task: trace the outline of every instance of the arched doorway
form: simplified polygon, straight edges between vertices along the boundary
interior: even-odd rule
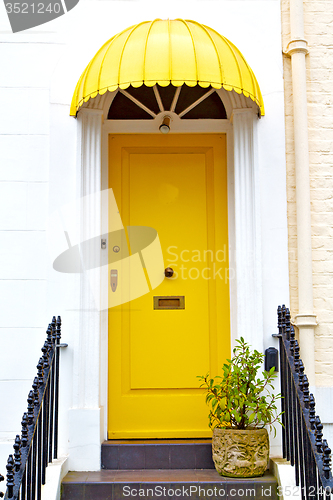
[[[86,69],[79,82],[73,100],[72,115],[77,112],[80,124],[82,184],[82,195],[108,188],[109,156],[109,134],[147,135],[161,136],[159,129],[163,117],[167,112],[171,117],[171,132],[168,138],[189,134],[198,138],[200,134],[223,134],[226,139],[228,178],[227,182],[230,268],[234,271],[233,279],[229,281],[230,293],[231,340],[245,332],[252,345],[261,349],[262,333],[260,312],[261,304],[260,288],[255,283],[260,277],[260,226],[258,214],[258,187],[256,169],[256,122],[263,109],[260,92],[255,96],[241,84],[237,87],[222,81],[217,84],[206,78],[205,83],[196,75],[196,81],[191,80],[191,86],[186,84],[186,77],[159,87],[158,78],[149,80],[149,93],[153,92],[158,107],[155,111],[139,99],[140,89],[146,91],[144,77],[139,83],[133,80],[132,86],[118,82],[100,90],[92,84]],[[82,334],[86,339],[83,343],[93,345],[99,353],[101,381],[100,406],[107,408],[107,357],[106,314],[97,312],[90,314],[92,320],[88,328],[86,322],[82,319]],[[147,113],[147,108],[155,114],[147,119],[143,117],[124,119],[123,97]],[[87,213],[96,226],[102,222],[103,233],[107,232],[107,220],[103,206],[95,203]],[[215,98],[220,99],[211,105],[209,111],[220,109],[218,117],[193,116],[201,104]],[[183,90],[192,96],[197,92],[195,99],[176,113],[179,100]],[[94,277],[101,283],[101,301],[109,289],[108,277],[101,274]],[[89,311],[89,297],[85,290],[86,285],[84,276],[81,285],[83,291],[82,307]],[[250,69],[236,56],[238,76]],[[166,95],[174,91],[169,110],[163,105],[163,91]],[[82,353],[85,370],[85,378],[89,377],[89,364],[87,355]],[[258,88],[253,72],[249,72],[252,88]],[[210,33],[206,41],[216,48],[216,43]],[[105,63],[106,57],[100,55],[93,60]],[[177,93],[178,97],[175,107],[171,109]],[[96,340],[96,330],[101,333]],[[220,77],[224,76],[220,65]],[[223,107],[219,106],[216,102],[223,102]],[[136,103],[140,101],[146,109]],[[233,46],[229,45],[229,49],[236,50]],[[164,107],[162,112],[159,99]],[[87,69],[94,67],[92,62]],[[90,331],[93,322],[94,332]],[[189,87],[194,93],[187,92]],[[131,34],[136,31],[131,27]],[[152,24],[149,33],[153,31]],[[84,231],[89,231],[84,225]]]

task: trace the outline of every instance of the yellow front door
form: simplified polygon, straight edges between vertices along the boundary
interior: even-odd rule
[[[164,438],[207,437],[211,435],[203,393],[199,386],[197,375],[217,373],[226,358],[230,356],[229,295],[227,204],[226,135],[172,135],[166,136],[158,135],[115,135],[109,137],[109,185],[113,190],[124,227],[133,226],[149,226],[158,232],[164,259],[164,267],[173,269],[175,275],[163,279],[160,285],[152,290],[147,271],[146,276],[150,292],[134,300],[109,309],[109,377],[108,438]],[[110,264],[109,280],[113,270]],[[109,282],[109,294],[113,293]]]

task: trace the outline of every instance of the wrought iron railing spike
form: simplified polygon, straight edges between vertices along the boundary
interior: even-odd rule
[[[28,410],[27,414],[28,418],[28,423],[30,426],[33,422],[34,416],[34,395],[32,390],[30,390],[28,396],[27,400],[28,404],[27,408]]]
[[[298,339],[295,339],[294,352],[294,363],[295,369],[298,374],[299,371],[300,353],[300,351],[299,344],[297,340]]]
[[[48,345],[48,343],[49,342],[45,341],[43,346],[41,349],[43,353],[43,367],[44,371],[48,369],[49,365]]]
[[[312,430],[315,430],[315,399],[312,393],[311,393],[309,397],[309,409],[310,407],[309,415],[309,419],[310,425]]]
[[[55,323],[52,323],[52,338],[53,346],[56,342],[56,321],[53,322]],[[55,317],[53,318],[55,319]]]
[[[48,340],[52,331],[52,323],[49,323],[48,327],[46,331],[46,340],[48,343]]]
[[[39,392],[38,390],[39,384],[37,375],[34,379],[32,386],[33,390],[34,400],[34,405],[35,407],[39,405]]]
[[[38,384],[40,387],[43,383],[44,374],[43,371],[43,357],[41,357],[37,365],[37,370]]]
[[[319,416],[317,415],[315,418],[315,428],[316,428],[315,432],[316,440],[315,442],[317,450],[318,453],[322,453],[323,438],[323,434],[322,430],[323,428],[323,424],[322,424]]]
[[[8,458],[6,467],[7,471],[7,476],[6,474],[7,479],[6,486],[7,486],[8,498],[13,498],[14,478],[14,461],[13,456],[11,453]]]
[[[290,331],[290,351],[293,357],[294,357],[295,341],[296,341],[295,337],[295,333],[294,328],[291,324]]]
[[[23,415],[21,423],[22,427],[21,434],[21,441],[22,447],[26,447],[27,446],[28,436],[28,432],[27,428],[28,424],[28,417],[26,411]]]
[[[285,321],[286,307],[283,303],[281,310],[282,316],[281,314],[282,330],[282,335],[285,335],[285,329],[286,325]]]
[[[279,334],[283,333],[282,332],[282,310],[281,306],[278,306],[277,312],[278,320],[278,326]]]
[[[290,323],[286,323],[285,328],[285,335],[287,340],[289,341],[290,339]]]
[[[13,446],[14,450],[14,464],[15,470],[17,473],[20,469],[21,465],[21,440],[19,435],[16,435],[15,441]]]
[[[290,327],[290,323],[291,325],[290,319],[291,317],[289,308],[286,308],[285,317],[286,325]]]
[[[327,480],[329,478],[331,471],[331,449],[330,449],[326,440],[323,440],[323,468],[324,474]]]
[[[47,341],[46,339],[48,351],[49,352],[51,351],[53,347],[52,334],[52,324],[49,324],[49,328],[47,330]]]
[[[298,367],[299,377],[299,387],[302,392],[303,392],[303,385],[304,373],[305,367],[304,367],[302,359],[299,359]]]
[[[309,407],[309,384],[308,379],[306,374],[304,374],[303,381],[303,399],[305,407],[306,408],[308,409]]]
[[[59,343],[61,338],[61,320],[60,316],[58,316],[56,325],[56,329],[57,335],[56,334],[57,339],[57,343]]]

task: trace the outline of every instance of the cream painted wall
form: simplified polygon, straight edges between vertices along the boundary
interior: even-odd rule
[[[143,0],[81,0],[77,7],[64,16],[43,26],[12,35],[2,2],[0,6],[1,71],[0,76],[1,105],[0,124],[0,236],[1,240],[0,285],[1,316],[0,325],[0,472],[5,473],[5,461],[11,449],[15,434],[20,432],[20,421],[26,406],[26,398],[33,378],[46,328],[53,314],[61,314],[63,318],[63,339],[70,345],[62,354],[62,370],[60,432],[60,454],[68,451],[69,409],[76,405],[80,366],[73,366],[73,352],[80,347],[78,279],[53,272],[48,254],[45,235],[48,213],[79,195],[80,180],[77,175],[77,121],[69,116],[69,104],[77,80],[89,60],[106,40],[126,27],[146,19],[182,17],[197,20],[212,27],[230,39],[241,50],[257,76],[264,98],[266,114],[258,123],[258,167],[260,190],[259,214],[261,226],[262,258],[262,276],[260,284],[263,300],[263,311],[253,311],[263,315],[264,348],[278,343],[270,335],[276,331],[276,307],[282,301],[288,302],[288,281],[284,131],[280,9],[280,0],[204,0],[156,2]],[[94,427],[90,435],[95,448],[99,438]],[[78,429],[78,440],[87,438],[87,429]],[[280,452],[277,440],[274,455]],[[96,379],[96,392],[100,384]],[[89,345],[83,347],[89,352]]]
[[[316,386],[333,387],[333,332],[332,328],[333,312],[333,248],[332,243],[333,229],[333,179],[332,175],[333,153],[333,96],[331,83],[333,76],[333,31],[331,27],[333,22],[333,4],[328,2],[304,0],[304,11],[305,37],[308,42],[309,55],[306,56],[307,71],[308,119],[312,229],[313,284],[314,292],[314,311],[317,316],[318,325],[315,330]],[[284,68],[285,105],[288,217],[290,288],[291,311],[293,316],[298,313],[297,270],[297,247],[294,162],[293,147],[293,113],[290,58],[284,55]],[[289,0],[282,0],[282,32],[283,48],[285,49],[290,39],[289,8]]]

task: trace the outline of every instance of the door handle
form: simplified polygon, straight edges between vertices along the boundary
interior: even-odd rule
[[[112,292],[115,292],[117,288],[118,280],[118,271],[113,269],[110,272],[110,284]]]
[[[173,276],[174,272],[172,268],[168,267],[167,267],[164,272],[165,276],[168,277],[168,278]]]

